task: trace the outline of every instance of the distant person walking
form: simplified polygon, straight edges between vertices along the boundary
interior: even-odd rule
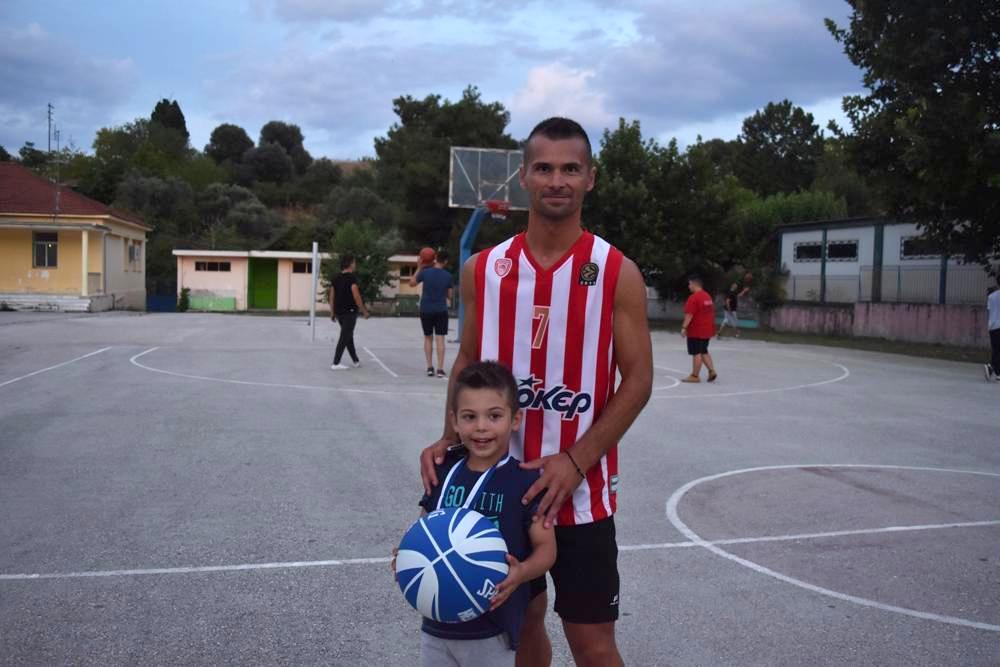
[[[329,290],[329,298],[331,309],[331,318],[340,324],[340,335],[335,350],[331,370],[345,370],[349,367],[340,363],[346,348],[352,360],[352,366],[356,368],[360,366],[360,361],[356,352],[354,341],[354,331],[359,311],[367,319],[370,314],[363,301],[355,274],[356,262],[352,255],[346,254],[341,257],[340,265],[341,271],[334,279]]]
[[[986,379],[995,381],[1000,379],[1000,276],[997,277],[998,288],[993,290],[987,300],[988,324],[991,346],[991,362],[985,365]]]
[[[447,253],[443,251],[437,254],[432,264],[421,264],[409,281],[410,287],[415,287],[418,283],[422,284],[422,290],[419,309],[424,338],[424,351],[427,368],[426,375],[433,378],[435,372],[432,362],[433,339],[436,338],[437,363],[436,377],[445,378],[446,374],[444,369],[445,343],[449,323],[448,306],[452,296],[453,283],[451,274],[446,268],[449,257]]]
[[[737,315],[738,305],[738,300],[740,292],[738,283],[734,282],[731,286],[725,297],[724,306],[724,318],[717,334],[717,338],[722,338],[722,333],[727,325],[731,326],[734,331],[734,337],[739,337],[738,319]]]
[[[703,364],[708,370],[707,382],[715,382],[717,376],[712,358],[708,351],[709,342],[715,333],[715,310],[713,298],[704,288],[702,279],[697,275],[692,275],[687,283],[692,295],[687,299],[684,309],[685,315],[680,334],[687,338],[688,353],[692,356],[692,373],[681,381],[687,383],[700,383],[700,372]]]

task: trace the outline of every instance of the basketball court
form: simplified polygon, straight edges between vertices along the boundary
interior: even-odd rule
[[[418,452],[440,434],[446,381],[425,376],[419,323],[415,318],[359,321],[356,334],[362,369],[330,372],[335,325],[320,318],[314,343],[306,319],[202,314],[56,315],[0,312],[0,655],[4,664],[250,664],[413,665],[417,659],[419,618],[403,599],[388,569],[389,552],[419,512]],[[619,643],[627,665],[990,665],[1000,654],[1000,452],[997,429],[1000,385],[984,383],[980,366],[840,349],[725,339],[711,343],[720,378],[715,384],[680,384],[691,363],[678,334],[654,331],[654,396],[621,444],[618,528],[622,589]],[[573,664],[554,615],[548,615],[557,665]]]

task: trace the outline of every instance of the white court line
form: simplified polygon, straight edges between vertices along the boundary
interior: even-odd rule
[[[666,504],[667,518],[686,538],[715,554],[757,572],[815,593],[879,610],[897,613],[917,618],[977,629],[1000,632],[1000,626],[971,620],[901,607],[828,589],[781,573],[722,549],[717,544],[702,538],[681,520],[677,508],[684,495],[693,488],[703,483],[741,474],[764,471],[796,469],[822,468],[887,469],[965,474],[1000,477],[998,473],[967,470],[909,466],[864,464],[814,464],[810,465],[785,465],[756,467],[730,471],[700,478],[687,483],[671,495]]]
[[[189,567],[130,569],[59,573],[13,574],[0,574],[0,581],[11,581],[80,578],[174,574],[181,574],[317,567],[389,563],[391,557],[375,557],[332,560],[279,562],[268,563]],[[787,535],[723,539],[707,542],[714,545],[722,545],[793,541],[859,535],[1000,525],[1000,520],[889,527]],[[618,550],[624,552],[696,547],[702,546],[702,542],[687,541],[669,543],[620,545]]]
[[[160,348],[154,347],[130,357],[130,363],[142,369],[153,372],[183,378],[248,386],[256,386],[274,388],[284,388],[303,389],[392,396],[399,396],[403,395],[441,397],[443,394],[428,392],[411,392],[395,390],[391,391],[327,386],[308,385],[247,381],[219,378],[182,373],[151,367],[138,362],[139,358]]]
[[[835,378],[817,382],[785,387],[717,393],[676,395],[678,394],[650,396],[650,399],[698,399],[739,396],[783,392],[816,387],[834,383],[847,379],[850,375],[850,370],[846,367],[840,364],[833,362],[826,362],[840,369],[843,373]]]
[[[0,387],[2,387],[27,378],[74,363],[75,362],[104,352],[112,348],[110,347],[106,347],[68,361],[35,371],[19,377],[0,383]]]
[[[385,365],[368,347],[362,347],[371,357],[375,362],[379,365],[388,373],[395,378],[398,378],[399,376]]]

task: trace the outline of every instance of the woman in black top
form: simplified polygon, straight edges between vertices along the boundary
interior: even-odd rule
[[[340,335],[336,348],[331,370],[344,370],[349,367],[340,364],[345,348],[352,359],[352,367],[360,367],[360,361],[356,352],[353,337],[359,310],[367,320],[369,313],[361,296],[356,276],[354,274],[356,263],[353,256],[344,254],[341,258],[341,273],[333,280],[330,291],[331,318],[340,323]]]

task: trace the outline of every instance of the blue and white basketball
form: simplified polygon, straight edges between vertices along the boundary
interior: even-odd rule
[[[444,623],[454,623],[472,620],[488,610],[498,584],[507,576],[508,566],[506,562],[507,546],[501,534],[491,521],[478,512],[463,508],[448,508],[434,511],[419,519],[402,538],[396,560],[397,581],[407,601],[425,617]]]

